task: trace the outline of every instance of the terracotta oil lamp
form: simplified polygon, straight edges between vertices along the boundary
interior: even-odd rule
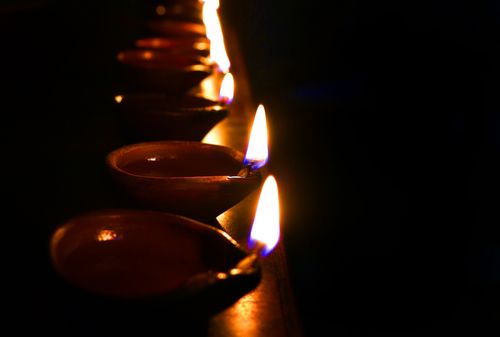
[[[109,153],[106,159],[106,163],[117,186],[136,204],[146,208],[171,212],[203,220],[211,220],[238,203],[259,186],[261,182],[260,168],[267,162],[267,130],[265,119],[257,118],[254,123],[246,155],[229,147],[190,141],[166,141],[135,143],[124,146]]]
[[[106,162],[118,187],[138,205],[145,208],[166,211],[184,215],[197,219],[208,220],[214,218],[239,202],[259,186],[261,181],[261,174],[255,174],[244,177],[237,175],[241,169],[244,158],[243,154],[229,147],[198,142],[180,141],[160,141],[154,142],[136,143],[119,148],[108,155]]]
[[[229,306],[257,286],[261,278],[261,258],[270,253],[279,240],[279,206],[277,185],[274,177],[269,176],[262,187],[249,239],[248,249],[244,249],[225,232],[186,217],[162,212],[132,209],[105,209],[77,215],[65,221],[53,232],[50,242],[50,254],[52,266],[59,277],[61,297],[78,308],[78,315],[84,316],[84,324],[91,324],[101,332],[130,332],[130,328],[144,329],[146,317],[148,326],[156,321],[163,328],[179,321],[184,332],[186,322],[192,323],[199,317],[208,317]]]
[[[129,315],[135,310],[149,309],[159,305],[163,307],[164,320],[171,314],[205,315],[215,313],[231,304],[258,284],[261,272],[257,262],[238,269],[238,264],[246,259],[249,254],[222,230],[185,217],[156,211],[125,209],[105,209],[79,215],[67,220],[56,229],[52,236],[50,244],[51,259],[54,269],[68,287],[62,289],[66,292],[65,296],[75,301],[86,301],[92,310],[105,310],[104,316],[113,315]]]
[[[133,92],[115,96],[115,100],[118,113],[117,119],[123,123],[126,138],[134,142],[166,140],[179,140],[200,141],[213,127],[227,116],[229,112],[228,108],[234,93],[234,85],[225,80],[219,94],[219,99],[216,101],[201,94],[170,95],[159,93],[145,93]]]
[[[192,55],[176,54],[160,49],[150,49],[136,48],[122,51],[117,54],[117,59],[120,65],[121,77],[118,85],[122,90],[129,91],[144,91],[165,92],[173,94],[182,94],[187,92],[198,84],[204,79],[214,72],[215,66],[211,60],[201,57]]]
[[[186,20],[171,20],[163,18],[153,18],[146,21],[146,29],[152,34],[160,36],[171,37],[206,37],[206,30],[204,24],[197,22],[193,22]]]
[[[122,121],[127,138],[135,142],[166,140],[183,140],[200,141],[214,126],[228,115],[228,109],[226,104],[209,99],[200,95],[185,95],[177,96],[158,93],[128,93],[114,97],[117,103],[118,117]]]
[[[137,48],[150,49],[157,49],[170,52],[174,54],[208,57],[210,53],[210,42],[207,38],[201,37],[185,37],[181,38],[157,37],[146,37],[135,40],[135,45]]]
[[[193,22],[201,22],[202,11],[203,3],[197,0],[162,0],[164,1],[145,2],[141,2],[139,6],[142,8],[143,16],[146,20],[183,20]]]

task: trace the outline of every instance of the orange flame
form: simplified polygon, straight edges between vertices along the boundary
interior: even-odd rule
[[[268,134],[265,110],[262,104],[260,104],[257,109],[252,128],[250,135],[248,146],[245,157],[244,165],[251,165],[253,169],[257,169],[263,166],[267,163],[268,157]]]
[[[270,175],[266,179],[263,185],[259,199],[255,216],[250,235],[250,246],[254,246],[259,243],[264,244],[265,247],[263,253],[265,255],[269,254],[274,248],[279,241],[280,231],[280,221],[279,200],[277,183],[274,176]]]
[[[205,0],[203,7],[203,21],[205,25],[207,38],[210,40],[210,57],[218,66],[221,72],[225,73],[229,72],[230,66],[230,62],[226,52],[222,30],[217,10],[219,7],[219,0]]]
[[[220,90],[219,99],[223,102],[227,104],[231,104],[234,94],[234,79],[232,74],[231,73],[227,73],[224,77],[221,86]]]

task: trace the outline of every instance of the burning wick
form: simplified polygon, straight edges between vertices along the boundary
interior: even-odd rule
[[[241,277],[246,277],[256,275],[259,268],[258,262],[260,258],[269,254],[275,247],[279,241],[280,231],[280,222],[278,189],[276,181],[274,177],[270,174],[266,179],[263,185],[259,199],[248,243],[249,249],[248,255],[238,262],[234,267],[227,271],[210,271],[199,275],[191,279],[187,285],[191,291],[195,291],[206,288],[211,285],[222,282],[230,282]]]
[[[234,268],[229,271],[231,275],[242,273],[246,273],[251,270],[255,269],[257,262],[261,256],[266,256],[272,251],[279,241],[280,230],[279,200],[277,183],[274,176],[270,175],[266,179],[262,188],[256,212],[249,239],[249,246],[250,250],[248,256],[241,260]]]
[[[260,104],[257,109],[250,135],[249,141],[242,169],[239,171],[238,176],[247,177],[254,172],[265,165],[268,160],[268,137],[265,110],[262,104]]]
[[[236,266],[229,271],[229,275],[236,275],[244,273],[250,273],[258,267],[257,264],[265,248],[265,244],[259,243],[258,248],[253,248],[246,257],[239,262]]]

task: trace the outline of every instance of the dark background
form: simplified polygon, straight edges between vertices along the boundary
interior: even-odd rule
[[[448,1],[239,1],[221,0],[222,22],[237,33],[249,73],[255,100],[265,104],[271,129],[271,171],[277,176],[282,198],[283,230],[292,281],[306,336],[422,336],[464,333],[476,336],[499,335],[500,232],[499,213],[500,165],[499,46],[500,5],[494,0],[478,2]],[[57,224],[79,212],[110,206],[110,182],[100,159],[117,146],[110,91],[114,84],[114,54],[135,36],[132,16],[139,1],[49,1],[40,3],[2,2],[1,33],[3,181],[5,200],[4,264],[9,285],[4,288],[18,329],[46,332],[58,320],[45,306],[52,300],[44,288],[52,276],[46,269],[48,237]]]
[[[307,335],[357,336],[498,335],[500,264],[499,217],[500,122],[498,93],[500,4],[496,1],[332,1],[325,3],[310,1],[254,1],[245,5],[228,2],[227,7],[245,20],[241,23],[243,48],[248,55],[250,74],[257,97],[266,104],[271,122],[273,146],[271,156],[284,196],[285,219],[283,229],[291,262],[291,271]]]

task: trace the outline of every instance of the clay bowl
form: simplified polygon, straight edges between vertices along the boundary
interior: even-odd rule
[[[197,85],[204,79],[214,72],[216,66],[209,59],[197,56],[176,54],[159,49],[139,49],[124,50],[118,53],[117,59],[121,67],[121,74],[122,76],[120,86],[125,90],[136,90],[145,91],[168,92],[174,94],[180,94],[188,91]]]
[[[195,37],[172,38],[166,37],[148,37],[135,40],[135,46],[138,48],[153,49],[157,49],[170,52],[174,54],[178,54],[194,56],[208,57],[210,53],[210,43],[207,38]]]
[[[218,123],[228,115],[228,109],[227,105],[196,95],[189,95],[175,96],[163,94],[147,93],[130,93],[120,95],[120,100],[116,100],[119,115],[119,119],[123,121],[124,130],[127,138],[135,142],[139,142],[159,140],[186,140],[201,141],[206,134]]]
[[[174,37],[206,37],[206,29],[204,23],[193,22],[182,20],[172,20],[161,18],[153,18],[146,21],[146,29],[152,34],[161,36]]]
[[[150,209],[166,211],[208,221],[213,219],[242,200],[260,185],[261,179],[260,172],[244,177],[237,175],[242,166],[244,155],[238,151],[228,147],[197,142],[181,141],[160,141],[139,143],[124,146],[108,154],[106,161],[112,176],[117,185],[135,204]]]
[[[146,19],[181,20],[196,22],[202,22],[202,15],[203,3],[197,0],[168,0],[170,1],[165,1],[141,2],[140,6],[143,13],[143,17]]]
[[[61,284],[62,297],[76,305],[89,310],[87,314],[94,315],[106,325],[114,314],[122,325],[124,316],[144,315],[144,309],[153,312],[161,307],[162,324],[171,315],[210,315],[228,306],[257,285],[261,275],[259,263],[255,260],[251,267],[243,269],[235,266],[248,255],[223,231],[186,217],[155,211],[124,209],[105,209],[79,215],[67,220],[54,231],[50,243],[51,262]]]

